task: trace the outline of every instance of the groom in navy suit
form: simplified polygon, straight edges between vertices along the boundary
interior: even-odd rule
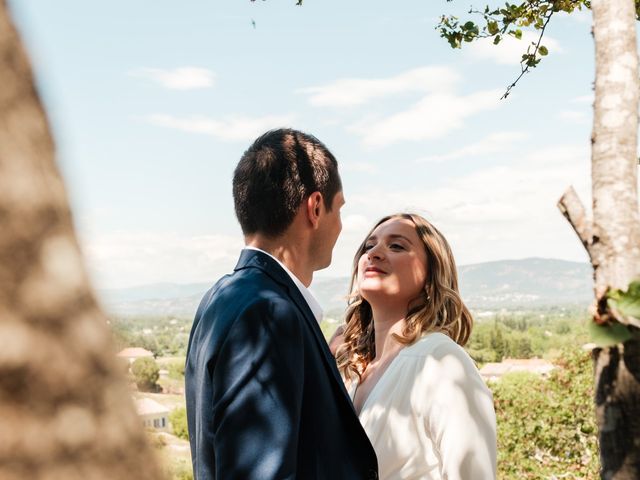
[[[187,416],[195,479],[244,480],[299,479],[353,480],[377,478],[377,458],[356,415],[319,325],[322,315],[320,307],[308,289],[314,272],[330,265],[333,248],[341,229],[340,210],[344,201],[336,160],[329,150],[315,137],[290,129],[269,131],[257,139],[241,158],[233,176],[233,193],[236,213],[244,235],[246,245],[233,272],[219,280],[205,295],[197,311],[191,332],[186,365]]]

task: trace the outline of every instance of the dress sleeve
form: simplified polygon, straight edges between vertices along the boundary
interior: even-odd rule
[[[440,466],[442,478],[450,480],[492,480],[496,478],[496,420],[492,395],[479,374],[472,360],[464,350],[453,342],[439,344],[427,358],[422,376],[425,399],[423,404],[426,427],[440,458]]]

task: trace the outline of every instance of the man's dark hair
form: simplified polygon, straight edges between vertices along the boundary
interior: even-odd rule
[[[330,211],[335,194],[342,190],[336,159],[323,143],[311,135],[291,129],[278,129],[266,132],[256,140],[242,156],[235,170],[233,180],[233,194],[236,214],[244,234],[248,235],[260,233],[273,237],[280,235],[290,226],[300,205],[308,196],[317,191],[322,194],[325,207]]]

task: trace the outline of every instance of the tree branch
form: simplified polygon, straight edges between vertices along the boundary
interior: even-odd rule
[[[589,255],[590,259],[593,259],[591,248],[593,242],[592,229],[592,221],[587,217],[585,209],[573,186],[570,186],[561,197],[557,204],[558,208],[572,226]]]
[[[511,89],[516,86],[518,82],[529,70],[533,66],[535,67],[539,60],[536,61],[536,56],[539,50],[542,39],[549,22],[554,13],[553,8],[549,13],[542,28],[533,52],[533,54],[529,54],[529,47],[521,62],[521,72],[514,82],[508,86],[505,92],[501,98],[501,100],[506,99],[510,93]],[[542,54],[546,56],[546,53]]]

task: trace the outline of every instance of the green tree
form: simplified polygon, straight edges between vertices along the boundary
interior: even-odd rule
[[[143,357],[134,361],[131,367],[131,371],[133,375],[137,386],[139,390],[144,391],[154,392],[158,390],[157,382],[159,378],[159,368],[155,360],[149,357]]]
[[[172,427],[173,434],[179,438],[186,440],[188,440],[188,432],[186,410],[185,408],[176,408],[170,412],[169,417],[169,422],[171,423]]]
[[[496,355],[496,359],[499,363],[504,358],[507,352],[507,345],[503,336],[501,327],[495,322],[494,329],[491,335],[491,348],[495,351]]]

